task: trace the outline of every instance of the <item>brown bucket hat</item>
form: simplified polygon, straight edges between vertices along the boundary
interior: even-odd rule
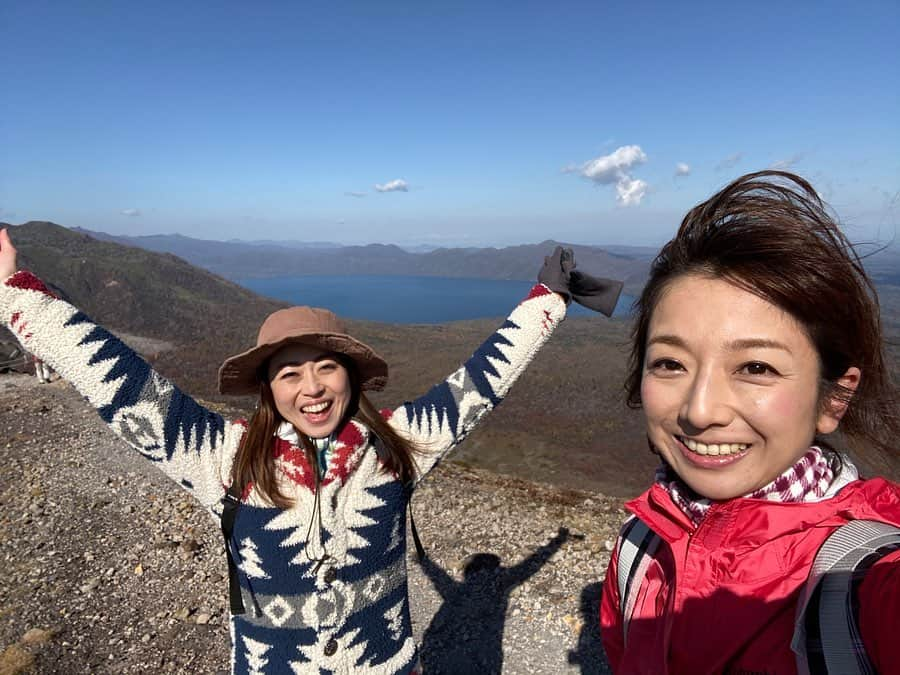
[[[256,347],[226,359],[218,371],[218,391],[223,394],[240,395],[258,393],[258,370],[280,348],[293,343],[315,346],[347,356],[356,364],[360,379],[360,385],[363,390],[381,390],[386,383],[388,375],[388,364],[370,347],[347,334],[344,324],[335,314],[325,309],[301,306],[276,311],[268,316],[259,330]]]

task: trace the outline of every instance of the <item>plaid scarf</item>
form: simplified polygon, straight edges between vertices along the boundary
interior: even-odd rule
[[[744,497],[780,502],[814,502],[823,499],[835,476],[833,461],[838,458],[831,453],[827,453],[817,446],[812,446],[795,464],[769,483]],[[656,482],[666,489],[675,504],[697,525],[702,521],[713,501],[697,494],[682,481],[668,464],[664,463],[656,471]]]

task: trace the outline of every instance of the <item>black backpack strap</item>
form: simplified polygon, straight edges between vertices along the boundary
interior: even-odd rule
[[[426,554],[424,547],[422,543],[416,527],[411,504],[413,488],[411,483],[406,487],[407,491],[407,495],[408,511],[413,539],[417,554],[417,557],[420,563],[424,561]]]
[[[414,479],[411,479],[403,485],[405,495],[407,502],[410,526],[417,555],[419,562],[422,562],[427,556],[416,527],[411,503],[415,485]],[[378,459],[384,464],[387,459],[387,450],[384,445],[382,440],[378,436],[373,434],[374,438],[374,445]]]
[[[836,529],[820,547],[798,603],[794,633],[791,646],[796,655],[798,672],[802,675],[810,673],[839,673],[843,675],[853,675],[875,673],[859,633],[856,593],[859,583],[871,565],[888,553],[900,548],[900,528],[881,522],[866,520],[854,520]]]
[[[232,484],[222,499],[223,507],[221,518],[221,529],[224,536],[229,578],[229,592],[230,608],[232,615],[245,614],[245,609],[241,593],[235,554],[232,550],[233,546],[232,538],[236,516],[241,503],[241,495],[242,491],[236,484]]]

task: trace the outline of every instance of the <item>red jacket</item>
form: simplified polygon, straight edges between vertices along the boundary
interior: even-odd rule
[[[730,673],[788,675],[797,673],[795,656],[790,647],[797,601],[818,548],[832,531],[852,519],[872,519],[900,526],[900,486],[881,479],[853,481],[835,496],[816,503],[781,503],[743,497],[712,505],[700,525],[695,526],[673,502],[664,488],[656,484],[626,506],[663,539],[637,595],[626,647],[623,640],[617,583],[617,550],[611,558],[604,584],[600,615],[603,643],[614,673],[684,674]],[[870,658],[880,673],[900,673],[900,551],[889,554],[870,570],[859,590],[860,630]]]

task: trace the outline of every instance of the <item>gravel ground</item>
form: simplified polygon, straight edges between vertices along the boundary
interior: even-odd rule
[[[229,650],[226,569],[218,523],[183,491],[110,433],[83,400],[63,381],[40,386],[33,377],[11,374],[0,377],[0,673],[228,673]],[[606,673],[596,619],[599,588],[616,532],[624,516],[620,501],[597,494],[549,488],[448,462],[436,470],[413,496],[415,520],[429,556],[421,566],[411,545],[408,560],[414,629],[428,673]]]

